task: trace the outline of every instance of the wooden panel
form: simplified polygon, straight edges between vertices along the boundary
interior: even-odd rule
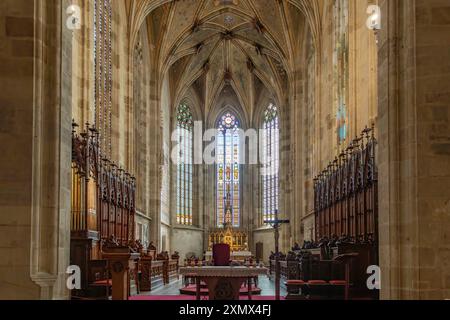
[[[82,268],[83,289],[87,290],[88,282],[87,277],[90,261],[101,259],[102,243],[111,238],[116,238],[119,245],[127,246],[134,241],[134,231],[136,182],[134,177],[117,166],[109,160],[102,157],[102,153],[99,146],[99,134],[95,127],[87,127],[78,135],[76,131],[79,126],[73,122],[72,141],[72,179],[71,238],[71,261]]]
[[[347,242],[356,243],[376,243],[378,238],[377,231],[378,208],[377,199],[377,185],[376,148],[377,143],[372,129],[364,129],[360,138],[354,140],[349,147],[340,154],[314,181],[314,203],[316,223],[316,242],[325,239],[343,239]]]

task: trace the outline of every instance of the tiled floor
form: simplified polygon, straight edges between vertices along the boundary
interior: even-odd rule
[[[162,296],[181,295],[179,290],[183,287],[183,283],[180,276],[180,280],[169,285],[156,289],[151,292],[141,292],[141,295],[146,296],[151,296],[153,295],[158,296]],[[275,285],[273,279],[272,280],[267,277],[263,276],[259,278],[259,286],[262,290],[261,296],[275,296]],[[283,285],[281,285],[281,296],[286,296],[286,291]]]

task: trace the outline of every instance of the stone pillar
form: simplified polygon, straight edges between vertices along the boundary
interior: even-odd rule
[[[450,21],[442,12],[450,12],[450,4],[446,1],[427,2],[413,1],[379,1],[382,9],[382,30],[378,33],[379,49],[379,69],[378,73],[379,95],[379,172],[380,190],[379,197],[380,263],[382,274],[381,298],[386,299],[444,299],[450,297],[450,239],[449,235],[450,225],[450,173],[448,166],[450,159],[449,143],[450,129],[450,75],[448,71],[450,64],[450,40],[448,36]]]
[[[0,40],[2,44],[0,51],[0,85],[3,89],[0,93],[2,104],[0,111],[0,140],[3,150],[0,162],[2,169],[0,175],[0,231],[2,235],[0,242],[0,299],[45,299],[68,298],[69,294],[65,287],[65,271],[69,264],[70,206],[70,170],[71,160],[70,119],[71,115],[70,92],[70,69],[61,70],[62,61],[68,61],[71,53],[64,51],[66,44],[70,50],[70,34],[62,26],[65,1],[53,0],[39,0],[32,2],[2,1],[0,8]]]

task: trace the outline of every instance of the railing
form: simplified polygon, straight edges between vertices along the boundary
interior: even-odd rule
[[[160,286],[167,285],[174,281],[178,280],[179,272],[179,260],[154,260],[149,257],[143,257],[140,262],[141,266],[140,268],[142,273],[141,282],[141,291],[151,291]]]

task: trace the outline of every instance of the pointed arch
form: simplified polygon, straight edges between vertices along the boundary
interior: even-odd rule
[[[235,114],[239,118],[241,127],[244,130],[248,129],[251,124],[249,120],[249,116],[242,99],[238,92],[237,92],[232,81],[228,87],[224,80],[217,89],[214,96],[211,100],[210,107],[206,109],[208,113],[208,117],[206,121],[208,127],[213,128],[215,127],[215,124],[221,113],[222,113],[226,110]],[[225,88],[232,89],[234,94],[231,94],[229,100],[224,100],[221,96]]]

